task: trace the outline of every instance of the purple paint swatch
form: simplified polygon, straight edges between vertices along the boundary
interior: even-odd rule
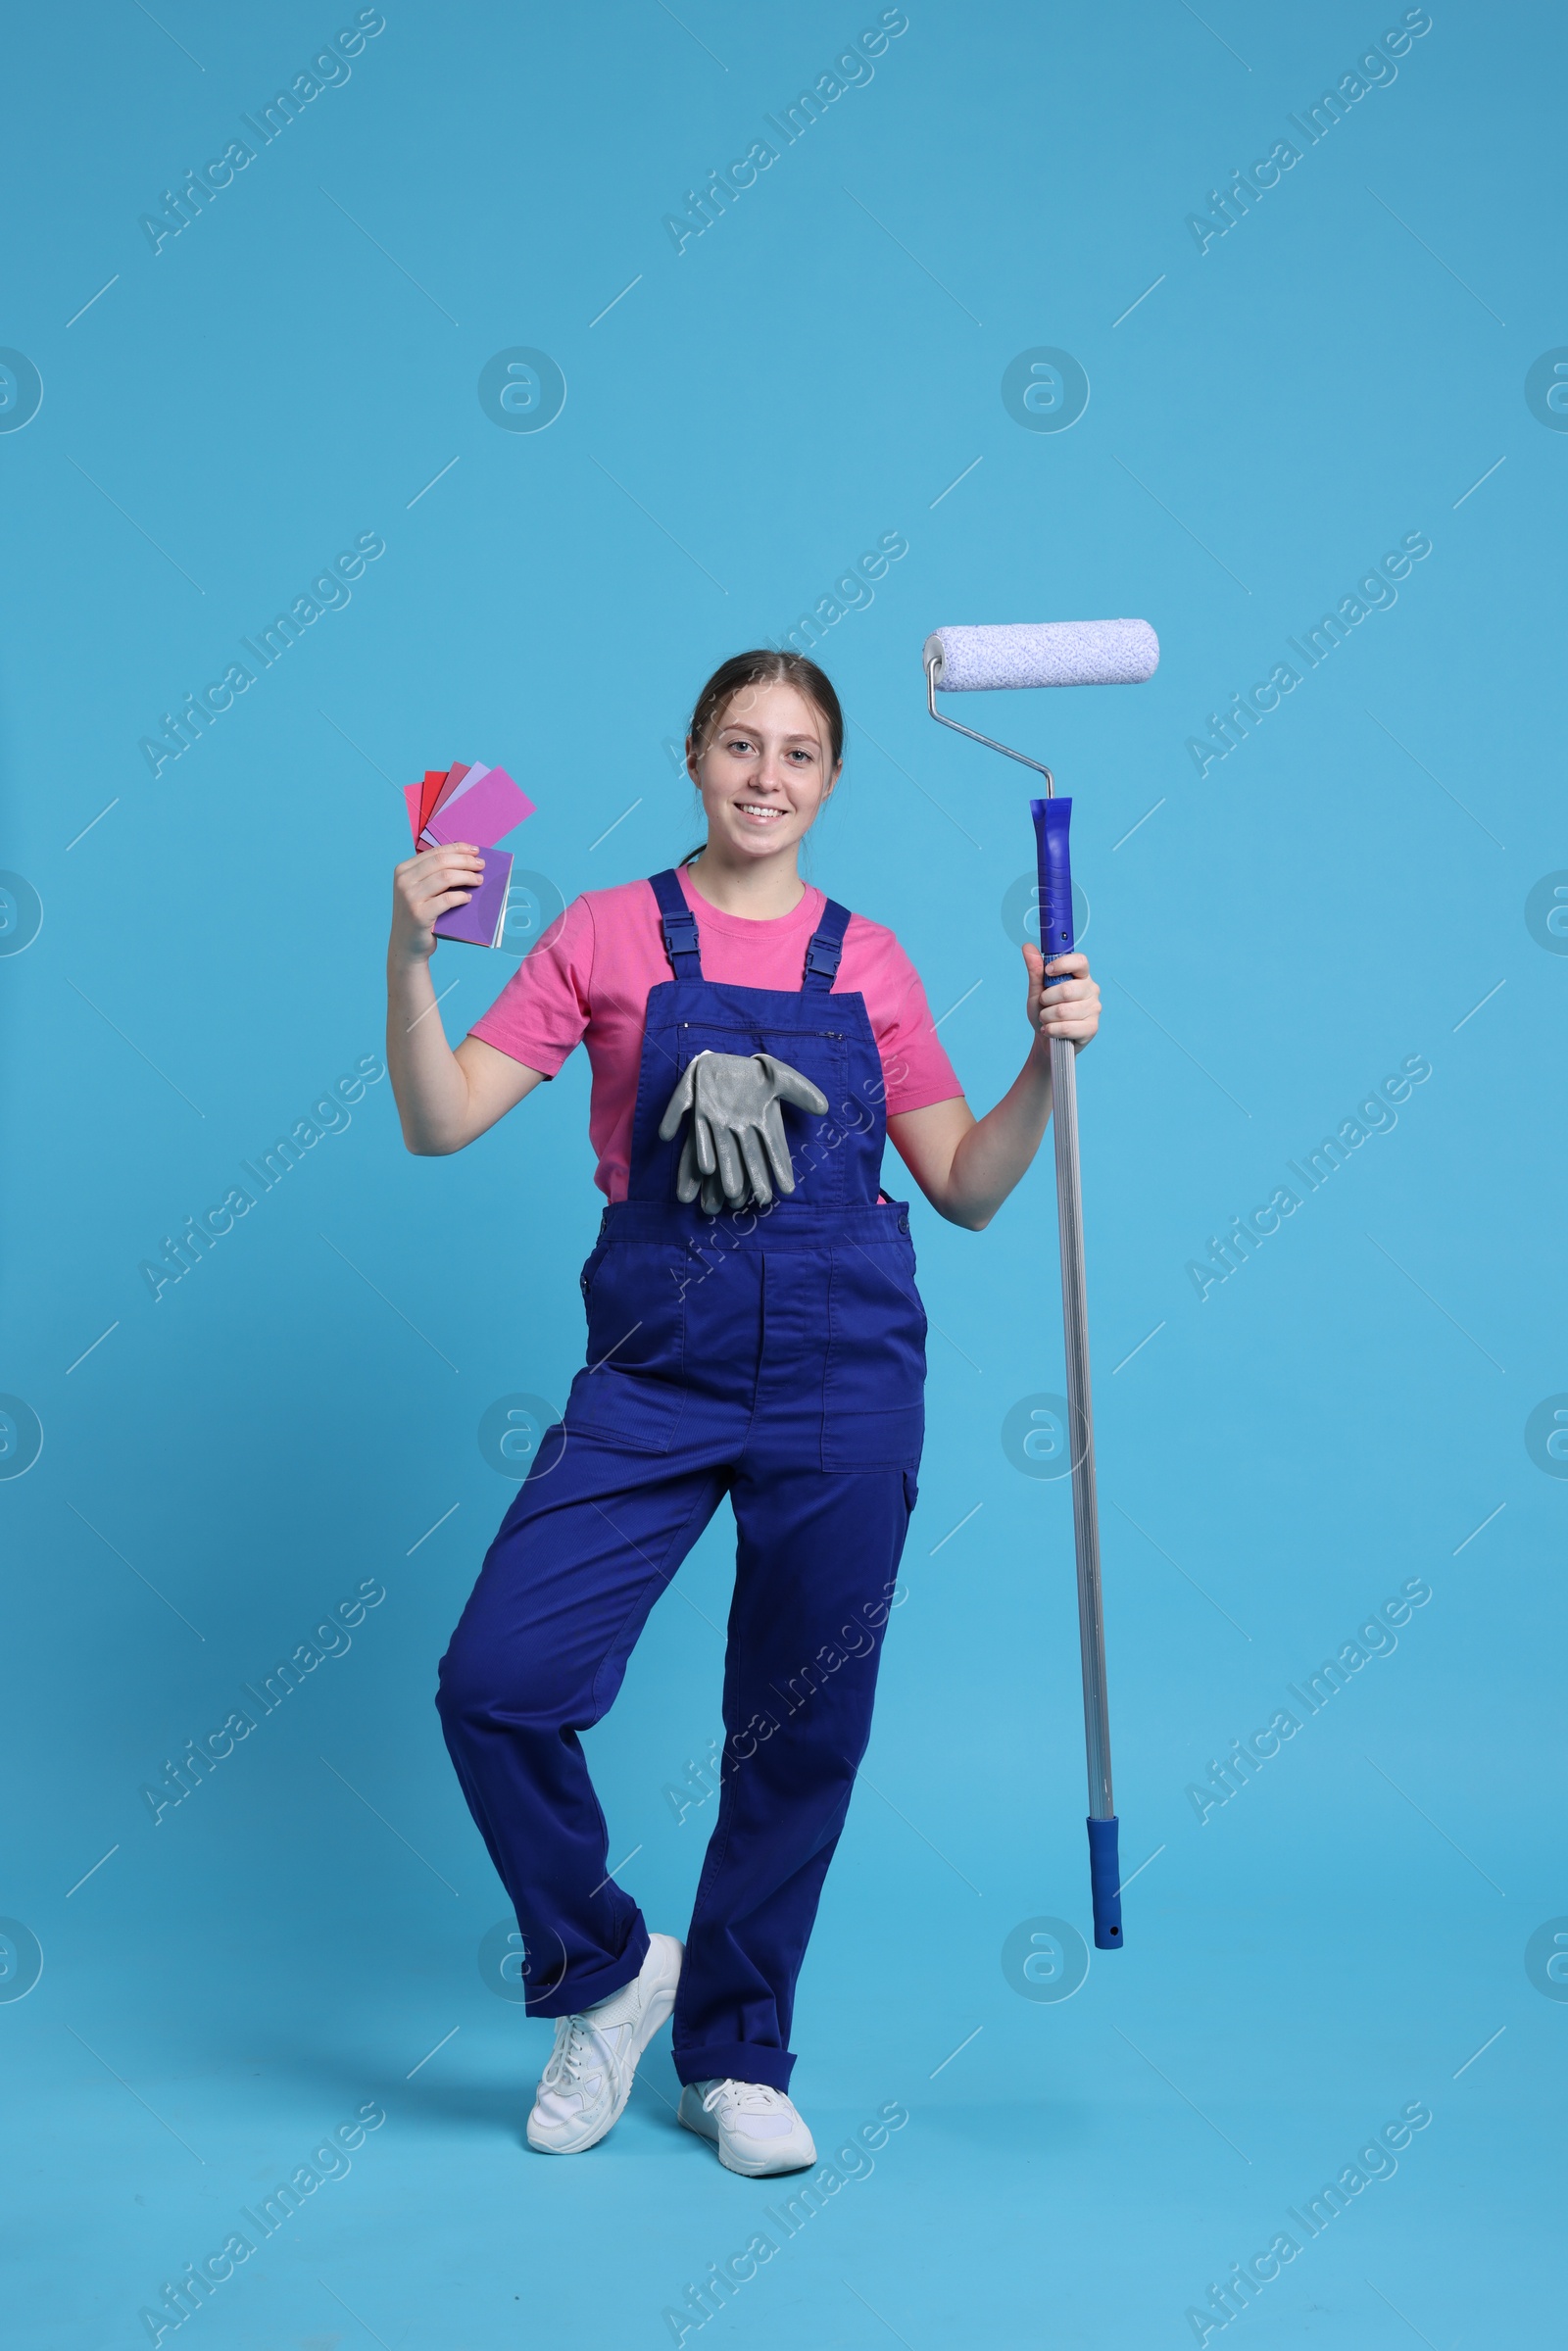
[[[437,918],[432,928],[439,938],[490,948],[500,948],[505,923],[508,895],[514,860],[512,854],[487,846],[483,851],[483,875],[478,887],[466,904],[449,908]]]

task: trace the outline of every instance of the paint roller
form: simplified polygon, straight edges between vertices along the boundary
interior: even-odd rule
[[[1089,1798],[1088,1830],[1095,1942],[1102,1950],[1122,1947],[1118,1825],[1113,1798],[1100,1561],[1075,1076],[1075,1049],[1070,1040],[1052,1037],[1051,1049],[1065,1361]],[[948,626],[927,637],[924,650],[929,714],[940,723],[1031,768],[1045,778],[1046,795],[1029,803],[1036,832],[1041,951],[1048,961],[1074,951],[1074,922],[1068,838],[1072,801],[1056,796],[1051,769],[1034,759],[956,721],[937,709],[936,693],[1145,682],[1158,664],[1158,643],[1153,629],[1143,619],[1122,618],[1088,622]]]

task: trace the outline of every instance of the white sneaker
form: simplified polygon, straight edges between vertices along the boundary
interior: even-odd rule
[[[817,2160],[811,2133],[786,2094],[769,2086],[725,2079],[686,2084],[683,2091],[677,2120],[684,2127],[716,2143],[720,2162],[733,2172],[753,2179],[807,2168]]]
[[[527,2143],[537,2151],[564,2154],[589,2149],[609,2132],[626,2106],[639,2057],[672,2011],[684,1948],[678,1939],[655,1933],[638,1978],[584,2011],[557,2019],[554,2049],[543,2073],[526,2129]]]

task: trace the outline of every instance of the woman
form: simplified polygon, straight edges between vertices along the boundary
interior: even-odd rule
[[[884,1133],[940,1215],[980,1231],[1032,1163],[1051,1112],[1050,1037],[1090,1041],[1100,999],[1081,954],[1044,962],[1026,944],[1030,1053],[1006,1099],[977,1122],[936,1036],[918,978],[890,932],[826,900],[799,876],[798,849],[840,778],[844,723],[835,691],[815,664],[790,653],[751,652],[723,663],[699,698],[686,747],[709,830],[684,869],[578,898],[454,1053],[430,1012],[434,919],[472,895],[484,861],[469,844],[427,850],[398,866],[389,959],[388,1063],[410,1151],[443,1155],[480,1136],[586,1042],[594,1073],[589,1129],[608,1204],[583,1278],[589,1359],[503,1521],[440,1670],[438,1708],[464,1791],[515,1909],[528,1955],[528,2010],[557,2024],[526,2136],[538,2151],[575,2153],[599,2141],[623,2111],[640,2052],[672,2012],[681,2123],[710,2138],[730,2170],[757,2177],[814,2163],[811,2134],[787,2096],[794,1986],[869,1729],[879,1648],[915,1491],[923,1429],[924,1332],[906,1210],[878,1187]],[[686,1943],[654,1933],[608,1872],[608,1835],[577,1737],[609,1709],[648,1612],[727,1493],[738,1524],[737,1574],[724,1673],[722,1791]]]

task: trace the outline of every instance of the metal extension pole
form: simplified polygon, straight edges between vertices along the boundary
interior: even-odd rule
[[[1088,1819],[1095,1940],[1099,1948],[1122,1948],[1118,1835],[1112,1782],[1097,1497],[1074,1047],[1069,1039],[1052,1038],[1051,1053],[1062,1305],[1089,1806]],[[1056,798],[1048,772],[1048,799],[1031,803],[1039,848],[1041,951],[1047,959],[1072,951],[1074,923],[1067,837],[1071,802]]]
[[[1072,1445],[1072,1486],[1090,1822],[1115,1824],[1102,1592],[1075,1077],[1075,1049],[1069,1040],[1054,1037],[1051,1048],[1066,1383]],[[1112,1943],[1120,1940],[1119,1899],[1109,1929]],[[1097,1900],[1097,1941],[1099,1937],[1101,1903]]]

